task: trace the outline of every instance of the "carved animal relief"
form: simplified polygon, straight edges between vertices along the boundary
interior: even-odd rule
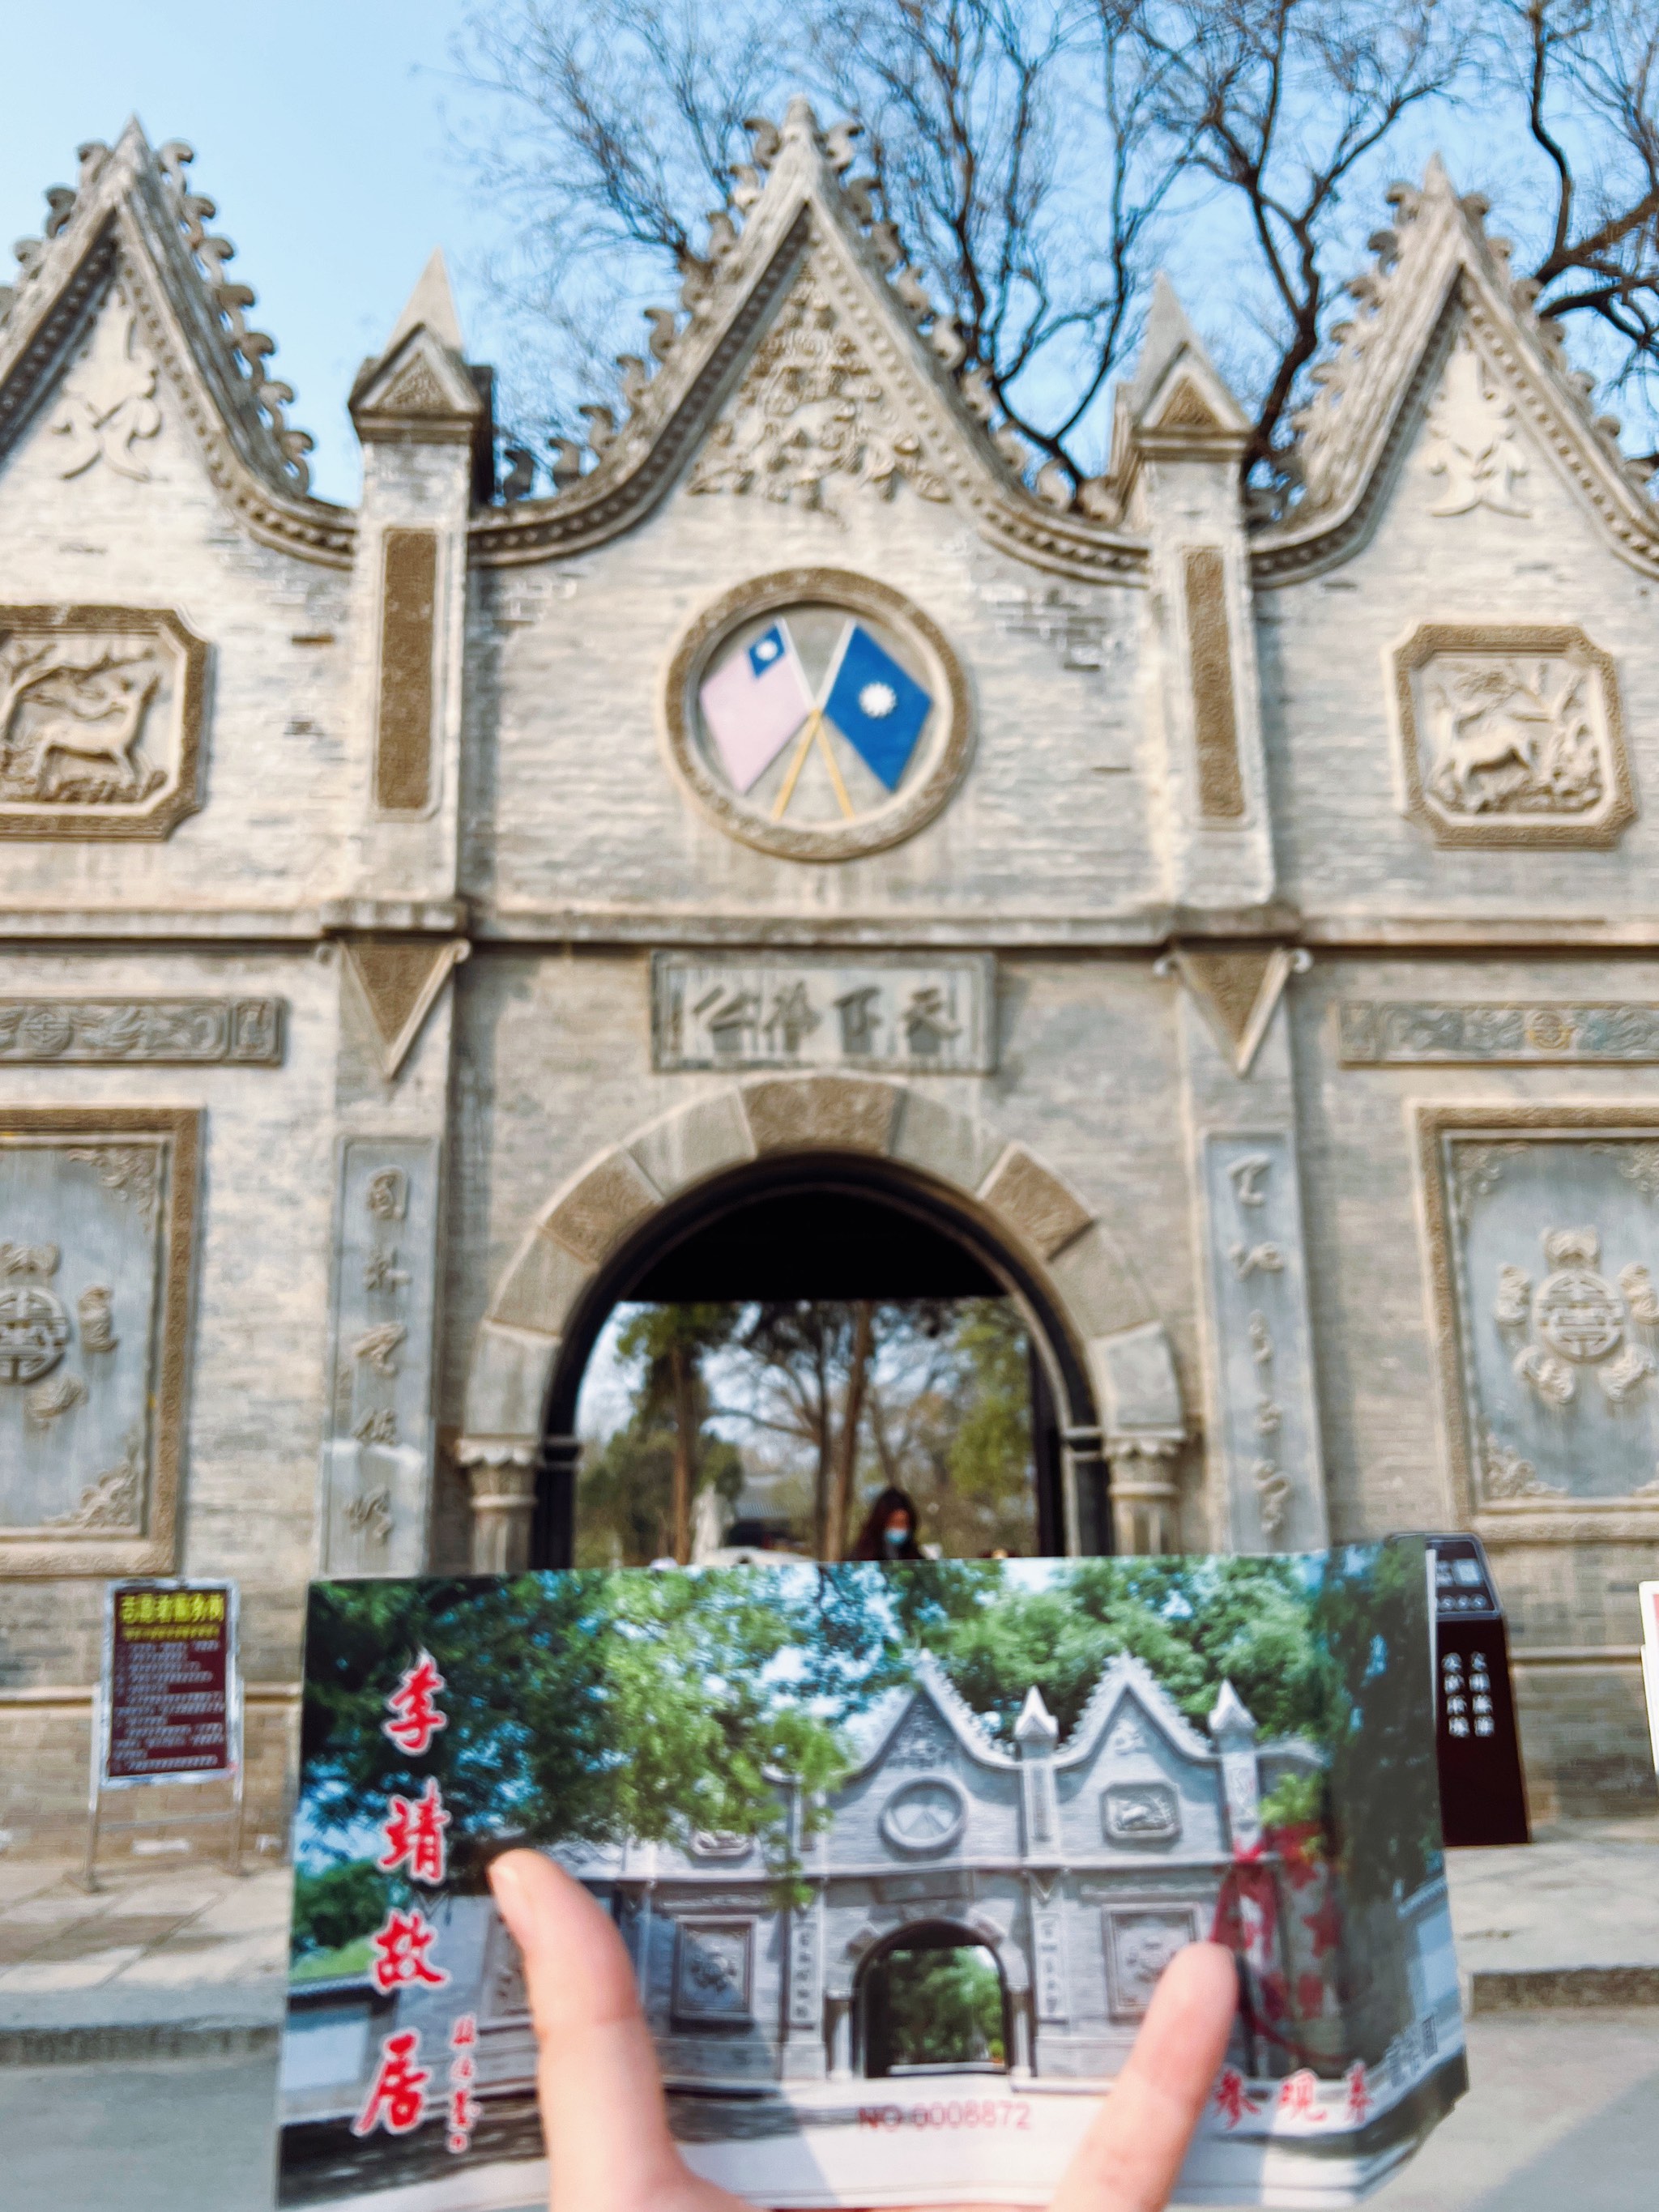
[[[93,837],[161,836],[197,805],[205,647],[171,614],[150,611],[73,605],[66,608],[0,608],[0,836]]]
[[[930,501],[948,499],[947,487],[927,465],[920,438],[891,405],[857,340],[833,306],[819,273],[809,266],[759,345],[731,411],[716,425],[689,482],[693,493],[727,492],[834,511],[835,478],[890,495],[902,480]]]
[[[1445,1237],[1444,1279],[1456,1303],[1454,1323],[1465,1420],[1463,1443],[1476,1504],[1507,1506],[1659,1497],[1659,1188],[1645,1173],[1652,1143],[1586,1130],[1494,1141],[1490,1133],[1445,1138],[1443,1144],[1443,1220],[1433,1220],[1431,1233]]]
[[[1425,823],[1438,842],[1450,844],[1609,843],[1634,813],[1613,663],[1577,629],[1563,627],[1469,629],[1430,626],[1419,630],[1395,655],[1395,687],[1407,811]]]

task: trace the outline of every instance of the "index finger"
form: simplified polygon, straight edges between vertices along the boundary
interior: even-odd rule
[[[554,2205],[577,2212],[652,2212],[688,2200],[696,2188],[671,2135],[652,2039],[640,2008],[633,1971],[616,1928],[581,1885],[539,1853],[518,1850],[493,1863],[489,1874],[498,1906],[523,1955],[527,1990],[539,2049],[538,2082]]]
[[[1051,2212],[1163,2212],[1225,2052],[1238,1995],[1233,1954],[1219,1944],[1201,1942],[1184,1948],[1163,1972],[1128,2060],[1066,2172]]]

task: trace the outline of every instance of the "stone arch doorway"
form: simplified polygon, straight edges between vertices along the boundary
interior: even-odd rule
[[[1014,2063],[1016,2008],[998,1948],[983,1932],[965,1924],[939,1918],[904,1926],[873,1948],[860,1964],[853,1990],[853,2070],[868,2078],[931,2073],[1007,2074]]]
[[[790,1246],[789,1208],[836,1208],[843,1222],[889,1222],[884,1265],[957,1268],[960,1280],[988,1281],[1018,1301],[1038,1351],[1049,1407],[1052,1539],[1055,1550],[1169,1549],[1175,1537],[1173,1461],[1186,1429],[1170,1343],[1132,1265],[1078,1191],[1034,1152],[915,1086],[852,1075],[769,1079],[709,1090],[590,1162],[547,1200],[498,1285],[475,1342],[459,1460],[472,1482],[475,1566],[492,1570],[568,1562],[573,1527],[575,1395],[599,1331],[617,1302],[710,1280],[707,1268],[746,1249],[756,1264]],[[856,1238],[842,1237],[841,1264],[856,1259]]]

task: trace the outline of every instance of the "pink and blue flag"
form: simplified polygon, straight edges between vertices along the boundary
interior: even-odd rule
[[[786,623],[780,621],[769,626],[716,670],[701,687],[699,699],[705,726],[712,735],[729,778],[738,793],[749,791],[811,712],[815,701]]]

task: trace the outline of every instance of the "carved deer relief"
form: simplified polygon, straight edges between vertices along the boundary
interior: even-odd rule
[[[1635,813],[1612,658],[1571,626],[1513,625],[1484,628],[1429,625],[1419,629],[1395,652],[1397,725],[1403,748],[1407,805],[1444,843],[1609,843]]]

